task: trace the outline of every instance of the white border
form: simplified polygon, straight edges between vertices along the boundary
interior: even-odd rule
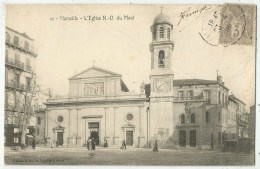
[[[197,0],[151,0],[147,1],[143,0],[138,1],[114,0],[83,0],[39,0],[35,1],[31,0],[1,0],[0,21],[0,37],[1,35],[0,42],[0,51],[2,56],[0,58],[0,64],[4,65],[4,50],[5,42],[4,44],[5,20],[5,3],[17,3],[21,4],[27,3],[46,4],[44,3],[53,4],[57,4],[61,3],[66,4],[84,3],[89,3],[102,4],[100,3],[113,4],[119,3],[122,4],[197,4],[202,3],[221,4],[229,2],[230,3],[249,3],[258,5],[257,10],[259,10],[260,1],[254,0],[230,0],[226,1],[222,0],[221,1],[215,0],[203,0],[205,1]],[[260,67],[259,55],[257,51],[256,56],[256,114],[256,122],[259,122],[260,122],[260,117],[259,113],[260,109],[260,105],[259,94],[260,94],[259,87],[260,81],[259,79]],[[1,168],[43,168],[47,167],[63,168],[61,169],[68,168],[72,168],[72,166],[4,166],[4,146],[3,148],[4,143],[3,136],[0,140],[1,149],[0,154],[1,152],[1,157],[0,164]],[[259,140],[260,132],[256,132],[256,139],[255,146],[256,144],[255,158],[256,156],[255,162],[255,166],[243,167],[244,168],[260,168],[260,142]],[[0,71],[1,75],[0,76],[0,106],[3,111],[4,103],[4,66],[0,66]],[[5,135],[4,134],[4,123],[3,112],[0,112],[2,115],[0,119],[1,128],[0,129],[1,136]],[[95,166],[97,168],[113,168],[116,166]],[[73,166],[79,168],[93,168],[94,166]],[[219,168],[240,168],[240,166],[230,167],[224,166]],[[260,124],[256,123],[256,131],[260,130]],[[259,49],[259,43],[257,43],[256,50]],[[259,22],[259,17],[257,17],[257,25]],[[210,167],[205,168],[217,168],[217,167],[208,166]],[[257,35],[257,39],[260,39],[258,33]],[[180,167],[183,168],[192,168],[190,167]],[[127,168],[134,168],[132,166]],[[178,167],[177,165],[172,167]],[[198,168],[203,168],[201,167],[195,167]],[[143,168],[148,168],[147,166]],[[257,29],[259,31],[258,26]]]

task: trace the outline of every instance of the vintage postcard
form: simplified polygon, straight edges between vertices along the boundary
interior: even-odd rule
[[[4,165],[77,165],[156,166],[255,166],[256,72],[256,22],[257,4],[224,3],[222,4],[152,4],[146,5],[120,4],[48,4],[6,4],[5,47],[5,57],[4,106]]]

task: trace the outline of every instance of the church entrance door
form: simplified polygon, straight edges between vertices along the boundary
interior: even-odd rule
[[[57,146],[62,146],[63,144],[63,132],[57,132]]]
[[[90,132],[89,134],[91,139],[92,137],[95,141],[96,145],[99,145],[99,122],[89,122],[88,124],[88,128]]]
[[[133,144],[133,131],[126,131],[126,145],[128,146],[132,146]]]

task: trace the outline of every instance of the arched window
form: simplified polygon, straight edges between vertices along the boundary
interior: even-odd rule
[[[156,28],[154,28],[153,33],[153,39],[156,40],[157,31]]]
[[[158,58],[159,63],[158,64],[159,68],[163,68],[165,65],[165,54],[163,50],[160,50],[159,53],[159,60]]]
[[[195,114],[193,112],[191,115],[191,123],[195,123]]]
[[[181,124],[184,124],[185,122],[185,115],[183,113],[181,116]]]
[[[164,38],[164,28],[162,27],[160,27],[160,38]]]
[[[167,28],[167,38],[170,39],[170,28]]]

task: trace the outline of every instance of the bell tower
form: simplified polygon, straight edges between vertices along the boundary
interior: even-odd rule
[[[178,117],[174,117],[173,106],[173,102],[172,100],[174,95],[173,90],[173,82],[174,74],[171,68],[172,66],[172,52],[174,48],[174,43],[172,40],[173,25],[170,21],[170,18],[162,12],[156,16],[151,27],[152,37],[152,42],[150,43],[151,61],[151,66],[150,79],[151,83],[150,94],[149,125],[150,123],[149,136],[149,140],[167,140],[173,133],[174,126],[173,119]],[[164,133],[165,135],[159,134]]]
[[[172,52],[174,48],[174,43],[172,40],[173,25],[170,21],[170,18],[161,12],[158,16],[156,16],[151,27],[152,37],[152,41],[150,45],[151,59],[151,70],[150,74],[151,84],[151,97],[156,96],[172,95],[172,90],[173,72],[171,69],[172,61]]]

